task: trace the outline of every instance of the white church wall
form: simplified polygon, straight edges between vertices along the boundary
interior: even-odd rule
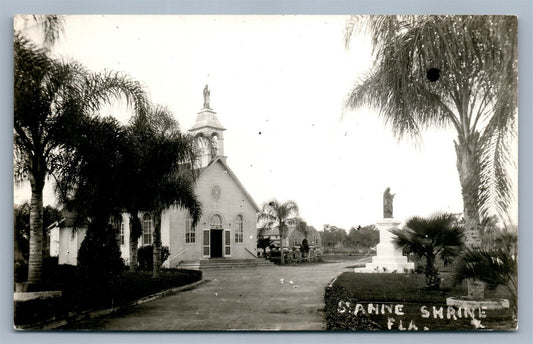
[[[181,261],[202,259],[202,237],[204,229],[209,229],[209,220],[215,214],[221,215],[224,229],[230,229],[231,237],[231,259],[252,259],[257,254],[256,221],[256,209],[221,163],[217,162],[202,174],[197,182],[196,191],[203,207],[203,214],[196,228],[196,243],[185,243],[185,221],[187,212],[180,209],[173,209],[169,211],[170,243],[170,257],[176,256],[171,265]],[[244,220],[243,243],[235,243],[236,217],[242,215]],[[211,192],[213,185],[218,185],[221,190],[220,198],[216,201],[212,196]]]

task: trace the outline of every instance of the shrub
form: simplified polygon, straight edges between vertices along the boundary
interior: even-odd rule
[[[14,307],[14,323],[18,325],[27,324],[36,324],[52,318],[61,316],[65,313],[64,304],[61,298],[55,297],[56,298],[36,299],[20,302],[15,302]]]
[[[112,281],[124,271],[124,265],[116,238],[116,233],[114,229],[110,224],[95,220],[89,224],[86,236],[82,243],[78,252],[78,266],[81,278],[83,278],[87,284],[94,288],[96,294],[105,290]]]
[[[48,321],[54,318],[58,319],[66,318],[68,314],[89,310],[103,309],[127,304],[140,298],[168,289],[183,286],[198,281],[202,279],[202,272],[193,270],[169,269],[162,269],[160,278],[154,279],[150,272],[126,272],[118,276],[112,281],[106,284],[106,288],[96,288],[82,276],[78,267],[69,265],[56,265],[55,269],[51,268],[43,281],[47,290],[62,290],[62,298],[16,302],[14,306],[15,314],[15,324],[19,325],[28,324],[36,324],[43,321]]]
[[[47,277],[51,274],[53,274],[58,267],[58,257],[44,257],[42,263],[42,268],[43,280],[40,286],[33,286],[33,290],[51,290],[48,284],[47,280],[51,279]],[[28,269],[28,264],[20,260],[15,262],[14,269],[14,279],[15,283],[23,283],[27,281]]]
[[[138,248],[138,267],[139,271],[153,271],[153,245],[146,245]],[[163,263],[170,255],[168,246],[163,246],[161,249],[161,262]]]
[[[141,271],[152,271],[153,267],[153,246],[151,245],[145,245],[147,246],[143,246],[138,249],[138,270]]]
[[[161,261],[162,263],[166,261],[170,255],[169,248],[168,246],[163,246],[161,249]]]
[[[390,325],[390,330],[400,330],[400,320],[404,329],[409,329],[412,320],[418,331],[426,328],[430,330],[473,330],[473,325],[470,317],[465,316],[449,319],[446,314],[446,297],[461,295],[464,291],[460,286],[452,290],[425,290],[424,275],[408,274],[393,274],[359,273],[346,272],[339,275],[331,287],[326,287],[324,296],[326,321],[326,330],[388,330]],[[486,316],[482,321],[486,329],[509,329],[517,325],[513,322],[511,310],[485,310]],[[441,318],[433,316],[427,317],[421,316],[421,306],[444,310],[445,317]],[[402,305],[402,315],[392,315],[396,305]],[[380,311],[371,312],[367,310],[370,303],[375,307],[381,304]],[[355,312],[357,304],[361,305],[366,311]],[[390,310],[384,309],[383,305],[388,305]],[[389,324],[388,318],[394,320]],[[499,298],[504,294],[498,294]]]
[[[421,264],[417,264],[414,270],[415,273],[420,274],[424,273],[425,269],[424,265]]]
[[[14,264],[14,279],[15,283],[22,283],[27,281],[28,273],[28,266],[26,262],[20,260],[16,260]]]
[[[475,249],[467,249],[460,258],[456,265],[454,276],[455,281],[458,283],[470,278],[474,279],[478,279],[486,283],[489,288],[494,289],[501,284],[509,293],[511,304],[512,311],[517,312],[518,302],[518,267],[516,257],[511,250],[504,248],[495,250]]]
[[[372,331],[381,330],[382,328],[378,323],[370,319],[369,315],[361,315],[355,316],[354,314],[342,313],[338,312],[338,304],[340,299],[355,304],[357,300],[344,288],[339,286],[333,286],[331,287],[326,287],[324,299],[325,300],[326,330],[351,330]]]
[[[437,257],[441,257],[446,265],[452,262],[454,257],[458,255],[462,249],[464,236],[463,229],[457,222],[454,214],[439,214],[428,218],[424,218],[416,216],[409,218],[403,230],[397,229],[392,230],[394,243],[397,248],[408,254],[414,254],[420,258],[426,259],[426,266],[424,270],[426,277],[426,289],[433,290],[438,290],[440,286],[440,281],[438,269],[434,265]]]

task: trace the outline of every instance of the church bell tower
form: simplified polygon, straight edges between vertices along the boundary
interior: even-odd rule
[[[192,134],[195,135],[201,134],[206,138],[199,143],[202,151],[199,161],[199,168],[204,167],[219,157],[225,159],[224,152],[224,144],[223,133],[226,129],[221,124],[216,116],[216,112],[211,109],[210,104],[210,91],[207,84],[202,91],[204,100],[203,107],[197,115],[196,121],[192,128],[188,131]]]

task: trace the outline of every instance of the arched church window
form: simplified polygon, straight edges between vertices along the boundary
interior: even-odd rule
[[[216,214],[215,214],[211,217],[210,222],[210,228],[213,229],[222,229],[222,219],[220,215]]]
[[[142,221],[142,231],[143,229],[142,244],[145,245],[151,245],[152,243],[152,217],[149,213],[145,213],[143,216]]]
[[[236,217],[235,224],[235,243],[243,243],[244,233],[244,223],[243,216],[239,215]]]
[[[195,243],[195,236],[196,228],[192,226],[192,222],[193,223],[191,216],[187,216],[185,220],[185,242],[188,243]]]

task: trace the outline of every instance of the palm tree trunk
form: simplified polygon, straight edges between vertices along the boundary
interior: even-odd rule
[[[42,279],[43,231],[43,198],[44,174],[42,175],[34,175],[30,177],[31,188],[32,192],[30,207],[30,235],[29,250],[28,273],[28,283],[31,285],[37,285],[41,283]]]
[[[479,196],[480,182],[479,170],[480,168],[480,162],[478,154],[479,150],[479,135],[475,133],[471,135],[469,140],[460,140],[460,143],[455,142],[455,146],[457,157],[457,167],[462,190],[464,211],[465,233],[465,245],[470,248],[478,247],[481,245],[480,228]],[[473,295],[474,291],[474,285],[478,285],[477,289],[481,289],[476,293],[484,293],[480,283],[467,283],[467,295]]]
[[[159,278],[160,269],[161,263],[161,211],[154,211],[154,230],[153,237],[154,241],[153,244],[153,278]]]
[[[435,290],[439,289],[440,285],[440,279],[438,276],[438,272],[434,265],[435,261],[435,257],[432,255],[426,255],[426,266],[425,271],[426,283],[426,287],[431,290]]]
[[[479,150],[478,148],[479,144],[478,135],[474,135],[465,143],[460,141],[460,143],[455,142],[455,146],[457,157],[457,168],[459,175],[460,182],[462,190],[464,211],[465,231],[466,240],[465,243],[468,247],[479,246],[480,242],[480,235],[479,231],[480,225],[479,198],[480,179],[479,174],[480,163],[478,154]]]
[[[140,221],[138,217],[138,211],[132,210],[130,217],[130,223],[129,254],[129,267],[131,272],[136,272],[138,268],[137,256],[138,252],[138,241],[141,231],[142,231]]]
[[[283,244],[284,234],[284,230],[282,227],[282,225],[279,226],[280,242],[280,263],[281,265],[285,264],[284,253],[284,249],[283,251],[284,246]]]

